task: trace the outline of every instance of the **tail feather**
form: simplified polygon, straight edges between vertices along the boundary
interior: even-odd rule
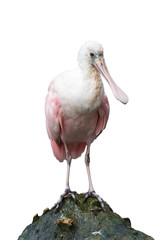
[[[81,156],[81,155],[84,151],[86,146],[86,143],[84,142],[79,142],[81,143],[77,142],[78,143],[74,142],[76,143],[71,143],[67,144],[68,149],[71,155],[72,159],[75,159]],[[61,144],[61,145],[57,143],[53,140],[51,140],[51,144],[54,155],[60,162],[64,161],[66,159],[66,155],[64,145],[65,144]]]

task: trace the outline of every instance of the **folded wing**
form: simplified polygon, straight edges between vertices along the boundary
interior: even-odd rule
[[[100,107],[99,106],[98,112],[99,116],[96,129],[96,136],[100,135],[100,134],[105,128],[108,120],[109,114],[110,109],[108,99],[106,95],[104,95],[104,97]]]

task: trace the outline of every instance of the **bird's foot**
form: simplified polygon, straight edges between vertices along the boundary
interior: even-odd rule
[[[56,202],[52,208],[55,208],[55,212],[58,212],[60,205],[65,197],[65,196],[70,195],[71,195],[71,196],[76,203],[76,201],[75,192],[70,190],[70,188],[66,188],[68,189],[65,189],[64,193],[61,195],[60,196],[59,200]]]
[[[106,210],[104,206],[104,200],[94,191],[88,191],[85,196],[84,201],[85,202],[89,197],[93,197],[97,199],[100,204],[103,211],[107,211]]]

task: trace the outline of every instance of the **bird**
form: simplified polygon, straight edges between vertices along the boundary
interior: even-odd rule
[[[71,191],[69,182],[70,174],[70,170],[72,159],[78,159],[85,150],[85,155],[84,159],[88,176],[89,188],[87,193],[85,193],[84,202],[90,197],[95,197],[99,202],[101,207],[105,212],[104,200],[95,192],[91,178],[90,163],[90,147],[93,142],[101,133],[105,128],[108,120],[110,109],[109,101],[105,92],[103,82],[101,76],[107,81],[116,99],[125,104],[128,102],[128,97],[125,92],[121,90],[112,78],[105,63],[103,46],[98,41],[88,41],[83,44],[78,53],[78,58],[79,68],[61,73],[51,81],[45,101],[46,128],[48,135],[55,158],[61,162],[66,160],[67,164],[67,169],[65,190],[53,207],[59,209],[61,203],[66,195],[71,195],[76,202],[75,192]]]

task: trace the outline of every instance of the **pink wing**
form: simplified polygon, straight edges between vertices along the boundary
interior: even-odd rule
[[[55,156],[59,161],[63,161],[65,157],[65,151],[64,146],[61,141],[60,136],[61,128],[61,124],[62,118],[61,109],[57,96],[51,91],[50,90],[51,85],[50,83],[49,91],[46,97],[45,106],[46,121],[46,125],[48,136],[50,140],[53,152]]]
[[[96,132],[96,136],[100,135],[100,134],[105,128],[108,120],[109,114],[110,109],[108,99],[106,95],[104,95],[104,97],[100,107],[98,110],[99,118],[97,123]]]
[[[66,159],[66,155],[64,145],[61,139],[60,134],[61,136],[61,131],[63,131],[63,123],[61,106],[55,93],[54,95],[50,90],[51,85],[50,85],[48,94],[46,98],[45,107],[46,121],[46,125],[48,136],[50,140],[54,156],[61,162],[65,159]],[[73,159],[77,158],[81,155],[85,148],[86,144],[87,143],[81,142],[73,142],[75,143],[70,143],[66,146],[68,146],[68,149]]]
[[[57,96],[55,96],[49,92],[46,98],[45,106],[46,122],[47,132],[50,139],[53,140],[53,139],[58,143],[60,143],[60,106],[56,97]]]

